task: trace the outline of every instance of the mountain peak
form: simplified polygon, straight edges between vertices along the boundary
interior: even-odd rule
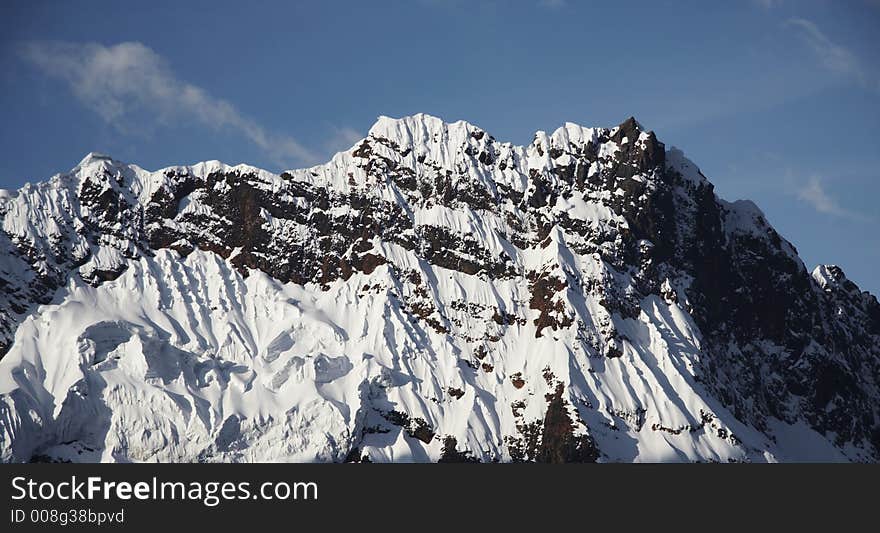
[[[85,167],[93,164],[97,162],[109,161],[112,162],[114,161],[112,157],[106,154],[101,153],[92,151],[94,152],[90,152],[84,156],[77,166],[81,167]]]
[[[93,151],[84,156],[80,162],[69,172],[72,174],[78,174],[89,173],[101,169],[107,170],[114,169],[124,170],[130,168],[129,164],[115,159],[109,155],[102,153]]]
[[[644,129],[640,122],[633,116],[630,116],[618,126],[618,128],[625,129],[633,131],[641,131]]]
[[[465,121],[461,120],[449,123],[438,117],[423,113],[396,118],[385,116],[379,116],[368,132],[368,137],[387,139],[397,142],[400,146],[411,146],[416,143],[426,143],[450,140],[465,136],[471,132],[483,130]]]
[[[842,268],[833,264],[823,264],[816,267],[811,274],[818,284],[824,289],[838,286],[845,283],[848,279],[845,274]]]
[[[696,165],[630,118],[614,128],[587,128],[570,122],[524,147],[497,141],[471,123],[418,114],[399,118],[379,117],[365,140],[324,165],[277,174],[213,161],[149,172],[93,152],[73,171],[0,199],[0,412],[0,460],[246,461],[440,460],[521,461],[794,461],[810,451],[826,460],[880,458],[876,421],[880,419],[880,304],[849,286],[841,270],[828,264],[810,275],[794,250],[751,201],[723,202]]]
[[[632,116],[631,116],[611,130],[612,139],[618,142],[625,138],[632,140],[638,139],[644,131],[644,129],[640,123]]]

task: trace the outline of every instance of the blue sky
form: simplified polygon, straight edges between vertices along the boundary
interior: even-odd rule
[[[880,1],[743,0],[736,2],[622,2],[435,0],[384,2],[116,2],[2,2],[0,37],[0,188],[15,188],[71,168],[89,151],[101,151],[149,169],[213,159],[231,163],[245,162],[276,171],[320,162],[364,135],[378,115],[400,116],[420,112],[477,123],[499,139],[527,144],[536,129],[552,130],[566,121],[610,127],[633,115],[668,145],[678,146],[701,167],[724,199],[752,198],[781,233],[795,244],[809,268],[819,263],[838,263],[862,288],[880,295],[880,29]]]

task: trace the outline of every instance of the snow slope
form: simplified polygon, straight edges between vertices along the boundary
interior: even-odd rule
[[[381,117],[363,140],[323,165],[276,175],[253,167],[209,162],[151,172],[92,153],[70,172],[0,196],[0,286],[6,290],[0,301],[0,455],[4,460],[139,461],[769,461],[877,459],[880,307],[833,266],[808,273],[791,245],[775,233],[753,203],[720,201],[695,165],[631,119],[615,128],[586,128],[569,123],[523,147],[499,142],[478,127],[419,114],[399,119]]]

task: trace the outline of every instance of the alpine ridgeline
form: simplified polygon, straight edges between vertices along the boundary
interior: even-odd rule
[[[570,123],[524,147],[500,142],[479,127],[420,114],[400,119],[380,118],[363,141],[321,166],[275,174],[248,166],[208,162],[151,172],[92,153],[70,172],[15,191],[0,191],[0,460],[9,461],[766,461],[826,460],[878,461],[880,454],[880,307],[876,298],[859,290],[835,265],[806,270],[792,245],[778,234],[751,201],[724,202],[694,164],[631,118],[615,128],[586,128]]]

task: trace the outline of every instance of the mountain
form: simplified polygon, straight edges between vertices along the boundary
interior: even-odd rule
[[[568,123],[551,134],[539,131],[527,147],[500,142],[475,125],[419,115],[398,119],[380,117],[364,139],[321,166],[275,174],[246,165],[230,166],[214,161],[151,172],[93,153],[69,172],[0,196],[0,457],[5,461],[800,461],[878,461],[880,453],[880,304],[832,265],[807,271],[793,246],[776,232],[753,202],[720,200],[696,165],[631,118],[614,128],[587,128]]]

